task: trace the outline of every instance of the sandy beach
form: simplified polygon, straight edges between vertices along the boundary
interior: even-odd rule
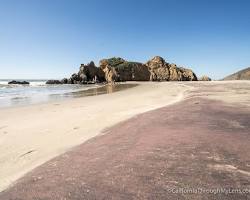
[[[0,117],[0,200],[177,200],[250,200],[250,22],[250,1],[178,1],[166,0],[144,1],[71,1],[67,0],[55,1],[33,1],[7,0],[1,1],[0,12]]]
[[[35,169],[20,179],[12,186],[0,194],[0,199],[20,199],[24,200],[41,199],[162,199],[196,199],[249,199],[249,193],[236,193],[228,195],[222,192],[217,194],[206,192],[185,194],[176,192],[178,188],[212,190],[216,188],[250,190],[249,140],[250,100],[249,96],[250,82],[244,81],[215,82],[200,82],[142,83],[137,87],[111,94],[76,99],[55,104],[36,105],[27,107],[8,109],[1,111],[1,121],[6,122],[1,131],[9,131],[1,136],[1,181],[1,189],[5,188],[31,169]],[[36,168],[39,165],[54,157],[55,158]]]
[[[183,83],[167,82],[162,83],[140,82],[140,86],[113,93],[94,96],[89,96],[80,98],[34,105],[11,108],[1,108],[0,117],[0,190],[2,191],[16,180],[31,170],[52,158],[65,152],[71,148],[101,133],[106,128],[141,113],[171,104],[181,100],[187,91],[192,89],[194,86],[188,86]]]

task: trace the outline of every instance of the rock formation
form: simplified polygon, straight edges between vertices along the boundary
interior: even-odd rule
[[[62,82],[58,80],[50,80],[46,81],[46,84],[62,84]]]
[[[92,60],[90,63],[86,65],[82,64],[81,65],[78,73],[76,73],[72,74],[70,78],[66,81],[65,79],[61,80],[65,83],[66,82],[69,84],[82,84],[94,81],[95,82],[104,82],[105,80],[105,75],[101,68],[95,66],[94,62]]]
[[[197,81],[197,78],[195,74],[192,70],[181,67],[179,67],[175,64],[171,64],[166,62],[162,57],[156,56],[145,64],[137,62],[130,62],[118,57],[108,58],[110,59],[104,59],[99,62],[100,67],[96,67],[93,61],[86,65],[82,64],[81,65],[78,73],[74,73],[69,79],[64,78],[60,83],[67,84],[80,84],[100,82],[105,82],[112,83],[122,81]],[[57,83],[55,80],[50,80],[47,84],[52,84]]]
[[[153,81],[197,81],[197,77],[196,76],[192,70],[180,67],[177,67],[177,65],[168,63],[161,57],[157,56],[155,56],[155,57],[148,61],[146,64],[150,72],[150,80]]]
[[[224,78],[223,80],[250,80],[250,67],[249,67],[247,68],[246,68],[235,73]]]
[[[79,77],[83,80],[90,81],[96,80],[95,81],[101,82],[105,81],[105,75],[101,68],[95,66],[94,62],[92,60],[90,63],[86,65],[82,64],[81,63],[80,69],[78,73]]]
[[[10,84],[17,84],[26,85],[31,84],[29,82],[25,81],[17,81],[13,80],[7,83]]]
[[[205,75],[204,75],[200,77],[199,80],[200,81],[211,81],[211,78]]]
[[[146,65],[136,62],[128,62],[121,58],[114,58],[116,57],[108,59],[104,59],[100,61],[100,68],[104,71],[105,75],[106,82],[123,81],[148,81],[150,76],[150,73]]]
[[[197,79],[196,75],[194,74],[192,70],[180,67],[178,67],[174,64],[170,64],[165,61],[162,57],[156,56],[145,64],[140,63],[136,62],[128,62],[121,58],[116,58],[104,59],[100,61],[100,68],[105,72],[105,78],[107,82],[122,81],[180,81],[196,81]]]
[[[70,78],[65,78],[60,81],[58,80],[49,80],[45,83],[48,84],[86,84],[94,82],[95,83],[99,82],[103,82],[107,79],[105,79],[105,75],[102,69],[98,67],[97,68],[92,60],[90,63],[86,65],[82,64],[81,65],[78,73],[76,73],[72,74]]]

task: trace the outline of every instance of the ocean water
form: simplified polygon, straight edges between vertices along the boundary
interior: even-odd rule
[[[46,80],[26,80],[30,82],[30,85],[8,85],[8,80],[0,80],[0,107],[9,107],[13,106],[26,105],[43,102],[47,102],[53,100],[59,99],[70,98],[74,97],[77,92],[81,92],[87,90],[100,87],[101,85],[96,84],[86,85],[66,85],[68,84],[62,85],[45,85]]]

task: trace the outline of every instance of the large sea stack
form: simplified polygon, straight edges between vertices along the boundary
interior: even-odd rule
[[[156,56],[144,64],[143,63],[127,61],[119,57],[115,57],[107,59],[102,59],[99,63],[99,67],[96,66],[92,60],[88,65],[82,64],[81,65],[78,73],[73,73],[69,79],[65,78],[59,82],[66,84],[83,84],[100,82],[104,82],[111,83],[123,81],[197,81],[197,78],[195,74],[192,70],[186,68],[180,67],[175,64],[171,64],[167,62],[160,56]],[[48,81],[49,84],[58,83],[54,79],[53,81]]]
[[[166,62],[162,57],[156,56],[145,64],[136,62],[129,62],[121,58],[116,58],[104,59],[100,61],[100,68],[105,72],[105,78],[107,82],[124,81],[197,81],[197,78],[195,74],[192,70],[181,67],[179,67],[175,64],[171,64]]]

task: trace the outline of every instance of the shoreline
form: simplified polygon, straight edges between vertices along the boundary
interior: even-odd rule
[[[31,170],[56,156],[57,156],[95,136],[102,133],[103,130],[138,114],[175,103],[182,100],[186,91],[190,90],[193,86],[186,86],[182,83],[170,82],[137,82],[139,86],[113,93],[94,96],[83,97],[61,101],[18,107],[7,108],[1,109],[0,118],[2,124],[0,128],[0,192],[8,187],[15,181]]]
[[[92,96],[115,92],[132,87],[137,85],[132,83],[127,83],[119,83],[114,85],[102,84],[98,84],[84,85],[76,84],[68,85],[70,84],[54,85],[48,85],[30,86],[26,86],[18,85],[7,89],[10,90],[15,89],[9,93],[10,92],[3,91],[3,95],[0,100],[0,109],[7,108],[26,106],[33,105],[45,104],[51,102],[63,101],[65,100],[82,97],[88,96]],[[14,91],[14,97],[12,95]]]

